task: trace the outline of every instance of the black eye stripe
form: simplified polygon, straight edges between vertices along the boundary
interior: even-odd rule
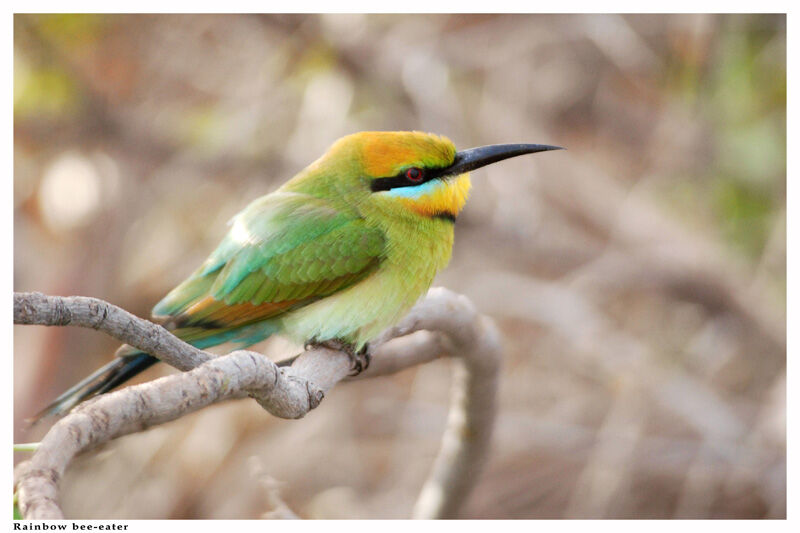
[[[377,192],[390,190],[395,188],[413,186],[424,183],[424,181],[417,183],[409,183],[405,176],[386,177],[373,179],[370,183],[370,188],[372,192]]]
[[[435,213],[431,218],[435,218],[449,221],[454,224],[455,224],[456,220],[456,215],[452,213],[444,211],[443,211]]]
[[[418,181],[410,181],[406,174],[409,169],[404,170],[399,174],[395,176],[378,178],[371,180],[370,187],[372,192],[376,192],[385,191],[397,188],[404,187],[418,186],[427,182],[445,175],[444,169],[434,169],[418,167],[423,173],[423,177]]]

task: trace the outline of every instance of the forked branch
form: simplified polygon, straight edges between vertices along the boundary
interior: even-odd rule
[[[106,394],[81,404],[51,428],[30,460],[17,466],[16,477],[20,509],[26,518],[47,519],[62,518],[57,485],[74,455],[109,440],[172,420],[221,400],[250,396],[271,414],[284,418],[301,418],[323,400],[325,393],[350,373],[350,359],[345,353],[318,347],[304,352],[287,368],[280,368],[260,354],[243,350],[219,357],[184,343],[162,328],[101,300],[82,297],[55,297],[34,293],[14,293],[14,320],[16,324],[71,325],[96,328],[186,372]],[[501,351],[499,335],[493,321],[477,312],[469,299],[442,288],[435,288],[396,326],[387,330],[372,345],[373,361],[357,379],[389,374],[445,356],[457,357],[460,364],[454,381],[450,411],[440,453],[413,509],[414,518],[453,518],[471,490],[486,459],[495,415],[497,382]]]

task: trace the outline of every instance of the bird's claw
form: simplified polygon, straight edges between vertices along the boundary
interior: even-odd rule
[[[352,371],[351,376],[356,376],[368,368],[371,361],[372,355],[369,350],[369,346],[365,344],[359,351],[354,353],[350,352],[347,352],[350,357]]]
[[[356,352],[354,345],[337,339],[332,339],[324,341],[319,341],[313,340],[306,343],[304,347],[307,350],[314,347],[322,347],[342,352],[348,355],[351,363],[351,371],[350,376],[356,376],[368,368],[371,359],[371,355],[368,345],[366,345]]]

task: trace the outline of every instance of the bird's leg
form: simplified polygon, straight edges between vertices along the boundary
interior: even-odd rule
[[[363,346],[360,350],[356,351],[353,344],[339,339],[331,339],[323,341],[319,341],[312,339],[304,345],[306,350],[315,347],[322,347],[346,353],[351,361],[351,367],[352,371],[350,375],[355,376],[367,369],[371,360],[371,355],[368,344]]]

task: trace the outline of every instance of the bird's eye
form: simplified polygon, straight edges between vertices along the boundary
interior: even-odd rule
[[[409,181],[414,182],[419,182],[423,179],[424,175],[423,171],[420,169],[415,167],[411,167],[406,172],[406,177]]]

